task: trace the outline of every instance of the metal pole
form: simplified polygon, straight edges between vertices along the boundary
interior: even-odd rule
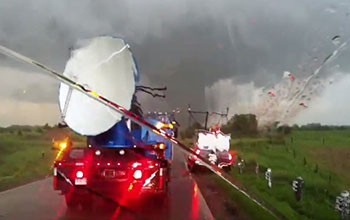
[[[207,130],[207,126],[208,120],[209,112],[206,112],[205,125],[205,130]]]

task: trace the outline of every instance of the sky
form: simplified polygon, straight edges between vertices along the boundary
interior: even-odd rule
[[[349,35],[350,3],[346,0],[321,0],[299,1],[287,0],[280,2],[273,0],[258,0],[246,1],[224,0],[220,1],[206,0],[154,0],[142,1],[132,0],[110,1],[78,0],[74,1],[20,0],[0,0],[0,44],[10,48],[62,72],[69,57],[69,50],[78,40],[103,35],[110,35],[122,37],[129,43],[138,63],[141,79],[141,84],[153,86],[167,86],[167,98],[162,101],[139,93],[141,103],[146,111],[170,111],[178,107],[183,110],[179,116],[185,124],[187,120],[186,109],[188,104],[199,110],[223,111],[230,106],[230,114],[239,113],[249,113],[256,91],[279,83],[285,71],[290,71],[298,78],[304,78],[313,72],[324,58],[335,49],[331,39],[337,35],[341,36],[341,41],[348,41]],[[60,120],[60,116],[57,103],[58,92],[58,83],[38,70],[0,55],[0,101],[2,105],[0,112],[0,126],[7,126],[13,124],[53,124]],[[316,122],[335,124],[350,124],[350,118],[336,115],[337,110],[331,106],[343,106],[342,110],[350,109],[350,105],[344,100],[349,89],[347,75],[350,71],[349,57],[350,53],[346,50],[320,72],[319,76],[327,78],[337,73],[343,73],[336,90],[326,89],[317,98],[322,105],[322,110],[316,103],[289,120],[297,123]],[[335,96],[331,103],[326,101]],[[224,100],[214,104],[216,100]]]

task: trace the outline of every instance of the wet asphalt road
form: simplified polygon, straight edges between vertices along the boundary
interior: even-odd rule
[[[135,207],[130,206],[131,211],[118,207],[113,204],[108,204],[106,201],[102,204],[95,205],[93,209],[88,212],[83,212],[82,210],[72,211],[67,210],[64,199],[64,196],[60,196],[58,192],[52,190],[52,178],[49,178],[6,191],[0,193],[0,220],[5,219],[55,219],[59,220],[74,219],[123,219],[127,220],[140,219],[149,219],[196,220],[209,220],[214,219],[197,185],[191,177],[185,167],[185,159],[182,153],[175,152],[172,168],[172,176],[169,188],[169,197],[163,207],[151,200],[147,200]]]

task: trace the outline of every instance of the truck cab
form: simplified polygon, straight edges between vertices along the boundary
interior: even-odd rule
[[[233,164],[234,160],[234,153],[230,151],[230,135],[227,135],[216,129],[208,131],[199,129],[200,130],[196,130],[194,140],[194,150],[196,155],[190,155],[187,161],[187,166],[190,172],[193,172],[204,165],[198,160],[197,155],[202,156],[200,157],[206,158],[212,163],[216,165],[220,168],[224,168],[226,170],[230,170]]]

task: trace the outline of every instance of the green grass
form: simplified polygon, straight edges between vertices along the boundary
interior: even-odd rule
[[[331,131],[295,131],[289,136],[283,139],[245,138],[232,140],[231,149],[238,151],[239,155],[244,158],[247,164],[244,174],[240,175],[237,169],[231,171],[231,174],[251,192],[274,207],[289,219],[339,219],[338,213],[334,212],[334,205],[335,197],[343,190],[349,188],[350,173],[348,167],[350,167],[350,130],[333,130]],[[298,176],[302,176],[305,182],[302,201],[296,202],[293,192],[291,188],[291,182]],[[272,169],[272,181],[273,185],[272,189],[268,189],[266,181],[264,177],[264,173],[268,167]],[[260,164],[260,173],[257,177],[255,171],[256,162]],[[318,173],[315,172],[315,166],[318,166]],[[293,144],[291,139],[293,136]]]
[[[43,130],[34,129],[19,132],[19,130],[10,132],[2,131],[0,134],[0,191],[8,189],[34,181],[45,177],[51,174],[51,167],[57,152],[51,149],[52,143],[52,138],[57,133],[63,133],[60,131],[56,133],[55,129]],[[74,138],[79,140],[79,136]],[[41,156],[44,152],[44,157]]]
[[[258,220],[266,220],[266,219],[270,220],[279,219],[275,215],[266,210],[259,206],[254,202],[240,192],[233,188],[224,181],[219,177],[217,176],[213,176],[213,177],[215,181],[220,187],[226,191],[230,197],[229,204],[231,203],[233,207],[238,205],[241,211],[247,216],[251,219]]]

